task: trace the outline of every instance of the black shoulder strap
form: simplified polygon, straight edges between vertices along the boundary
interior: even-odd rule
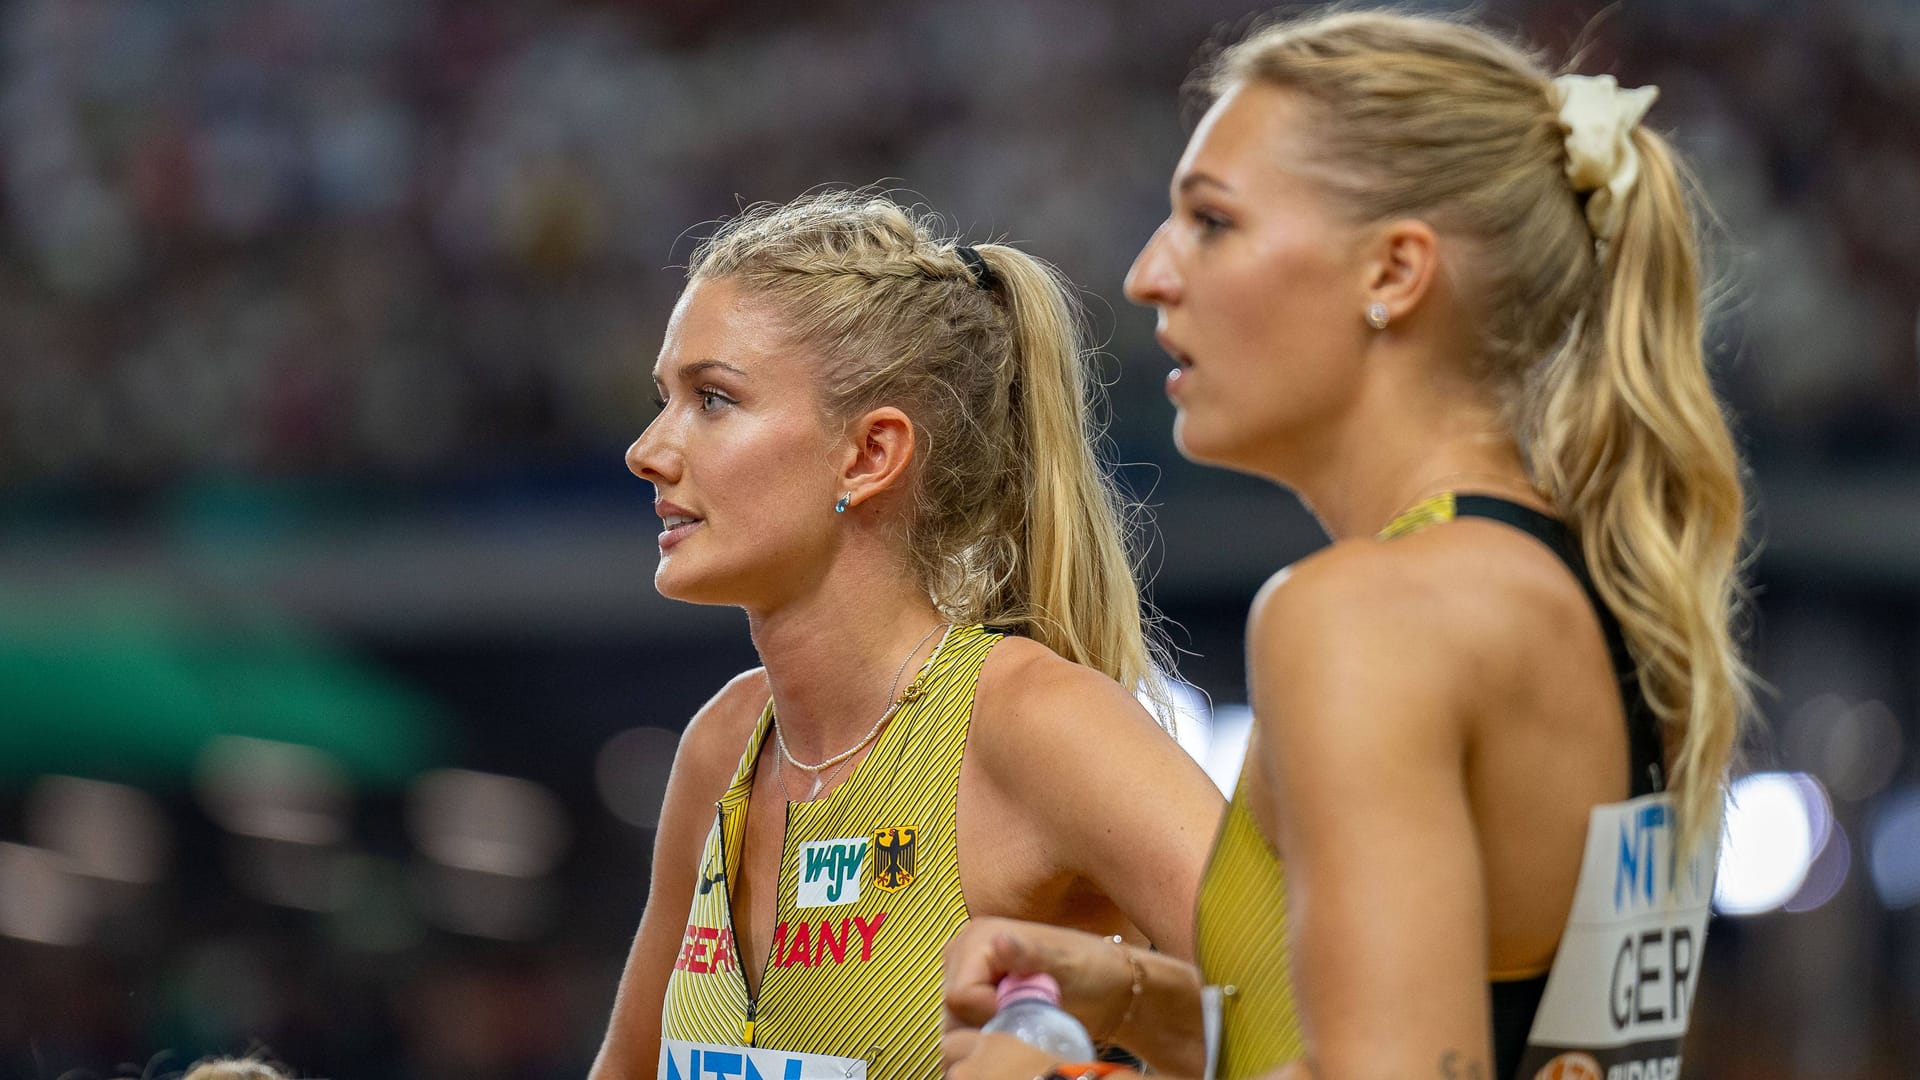
[[[1664,790],[1663,743],[1658,723],[1645,697],[1634,662],[1617,619],[1596,590],[1574,535],[1562,522],[1523,505],[1488,495],[1455,495],[1455,517],[1477,517],[1501,522],[1534,537],[1556,555],[1580,584],[1601,625],[1607,643],[1627,720],[1631,760],[1631,793],[1634,798]]]

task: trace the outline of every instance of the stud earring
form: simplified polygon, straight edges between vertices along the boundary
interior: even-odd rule
[[[1384,330],[1389,324],[1390,314],[1386,305],[1381,302],[1373,302],[1366,308],[1365,317],[1366,321],[1370,327],[1376,330]]]
[[[849,491],[834,503],[834,512],[838,514],[845,513],[850,504],[852,493]]]

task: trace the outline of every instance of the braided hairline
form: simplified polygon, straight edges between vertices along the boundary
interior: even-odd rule
[[[973,278],[964,263],[954,256],[952,268],[944,266],[930,267],[921,263],[933,260],[914,259],[903,264],[868,266],[838,264],[816,257],[789,262],[757,259],[733,272],[749,279],[764,281],[775,276],[816,277],[846,277],[874,283],[922,281],[943,286],[958,285],[973,287]]]
[[[689,270],[689,277],[721,276],[757,270],[821,276],[846,275],[871,280],[914,278],[971,283],[973,273],[958,253],[959,240],[939,238],[943,223],[933,213],[915,213],[863,190],[822,194],[802,212],[776,204],[756,204],[731,221],[697,250]],[[810,242],[804,247],[788,238],[805,235]],[[859,265],[861,259],[878,259],[875,264]]]

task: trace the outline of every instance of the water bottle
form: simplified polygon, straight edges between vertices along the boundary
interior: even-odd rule
[[[1065,1062],[1086,1062],[1094,1060],[1094,1048],[1086,1030],[1077,1019],[1059,1007],[1059,985],[1050,974],[1037,973],[1023,976],[1005,976],[997,985],[998,1012],[980,1029],[986,1033],[998,1032],[1011,1035]]]

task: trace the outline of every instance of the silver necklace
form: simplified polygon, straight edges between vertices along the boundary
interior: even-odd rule
[[[917,698],[922,691],[923,678],[941,652],[951,631],[951,624],[938,624],[920,638],[901,662],[888,692],[889,704],[867,733],[851,747],[816,764],[803,763],[794,758],[784,741],[777,714],[772,719],[777,748],[785,762],[798,770],[816,774],[820,771],[845,761],[856,754],[875,738],[881,729],[902,705]],[[903,693],[895,694],[906,665],[932,635],[944,627],[945,632],[915,679]],[[816,775],[814,791],[818,791],[822,783]]]
[[[832,783],[846,767],[844,762],[823,778],[816,775],[806,801],[813,801],[819,794],[821,790]],[[784,780],[783,763],[782,759],[777,757],[775,761],[775,774],[777,783],[785,801],[791,803],[796,801],[791,794]]]

